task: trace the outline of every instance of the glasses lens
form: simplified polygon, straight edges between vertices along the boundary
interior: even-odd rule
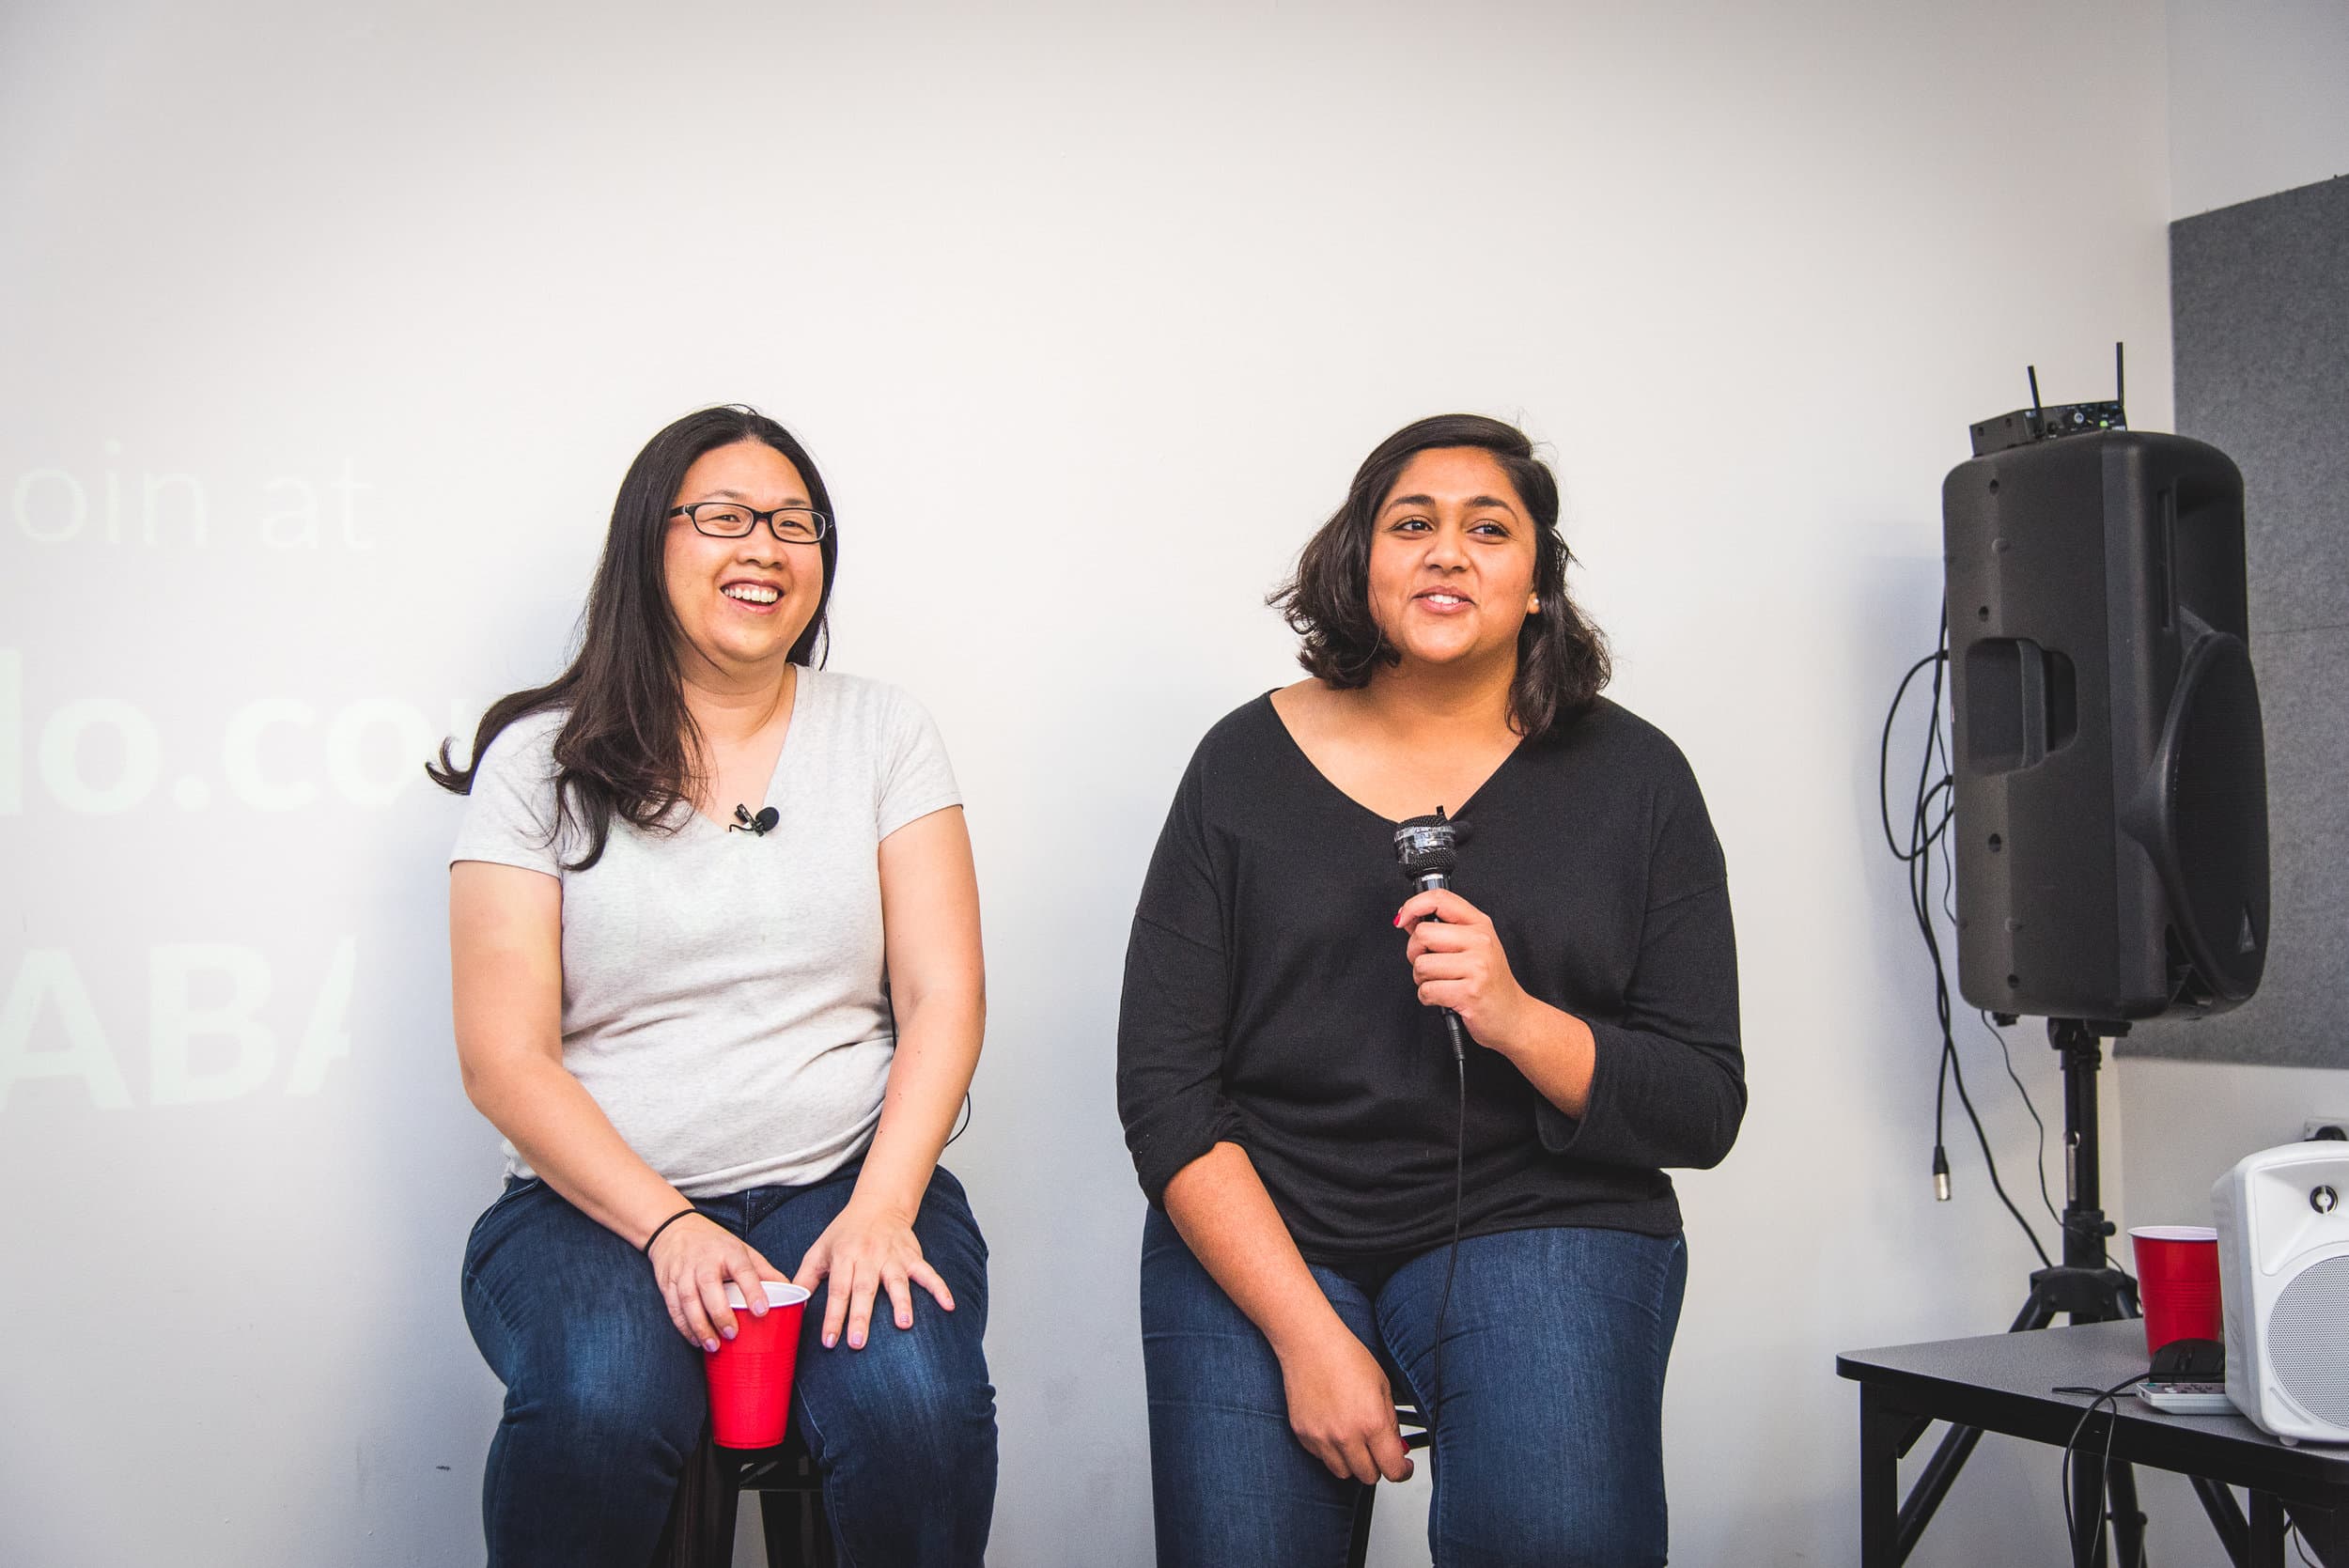
[[[825,520],[821,514],[809,510],[782,510],[773,514],[772,526],[778,537],[786,542],[808,543],[819,540],[824,531]]]
[[[744,507],[723,504],[703,504],[691,508],[689,513],[698,530],[707,535],[728,537],[739,536],[748,533],[754,524],[753,515]]]

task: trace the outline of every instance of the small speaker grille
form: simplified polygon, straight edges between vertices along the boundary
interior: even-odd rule
[[[2313,1416],[2340,1427],[2349,1428],[2349,1336],[2344,1336],[2343,1324],[2349,1324],[2349,1256],[2339,1256],[2315,1264],[2294,1279],[2277,1296],[2266,1327],[2269,1355],[2278,1378],[2286,1393]]]

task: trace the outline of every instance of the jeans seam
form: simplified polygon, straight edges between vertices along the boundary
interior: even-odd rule
[[[799,1413],[801,1425],[806,1436],[813,1439],[809,1444],[811,1458],[817,1464],[824,1504],[826,1527],[845,1568],[856,1568],[857,1554],[850,1549],[844,1525],[847,1514],[842,1510],[836,1489],[836,1464],[826,1464],[824,1457],[825,1443],[812,1411],[802,1399]]]
[[[489,1219],[509,1202],[521,1197],[537,1188],[545,1186],[543,1178],[534,1176],[525,1180],[521,1185],[501,1191],[489,1206],[479,1214],[469,1230],[468,1244]]]

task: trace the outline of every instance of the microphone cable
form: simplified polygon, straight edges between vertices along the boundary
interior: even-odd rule
[[[2074,1568],[2087,1568],[2105,1555],[2097,1547],[2105,1527],[2110,1519],[2109,1478],[2113,1436],[2119,1422],[2119,1398],[2146,1377],[2139,1373],[2105,1389],[2085,1386],[2056,1386],[2051,1392],[2092,1396],[2064,1445],[2061,1471],[2067,1541]],[[2078,1529],[2071,1481],[2072,1461],[2081,1435],[2100,1405],[2112,1405],[2107,1419],[2107,1438],[2100,1462],[2099,1498],[2093,1530]],[[2144,1568],[2141,1525],[2134,1568]],[[2115,1568],[2132,1568],[2131,1562],[2122,1561]]]
[[[1455,1136],[1455,1193],[1451,1236],[1447,1249],[1447,1264],[1434,1331],[1435,1367],[1429,1408],[1425,1412],[1425,1426],[1431,1447],[1442,1396],[1443,1332],[1456,1268],[1457,1250],[1461,1238],[1463,1210],[1466,1095],[1464,1054],[1455,1054],[1457,1093],[1457,1112]],[[1455,1015],[1449,1015],[1454,1031],[1460,1028]]]

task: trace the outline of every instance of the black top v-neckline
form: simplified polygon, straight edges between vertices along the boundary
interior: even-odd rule
[[[1380,823],[1391,831],[1400,827],[1405,819],[1392,818],[1363,802],[1331,779],[1304,749],[1272,701],[1273,691],[1268,691],[1258,700],[1295,760],[1329,792],[1349,803],[1361,814]],[[1530,742],[1522,737],[1456,807],[1439,806],[1449,819],[1457,821],[1467,815],[1471,806],[1493,790],[1493,786],[1527,750]]]

